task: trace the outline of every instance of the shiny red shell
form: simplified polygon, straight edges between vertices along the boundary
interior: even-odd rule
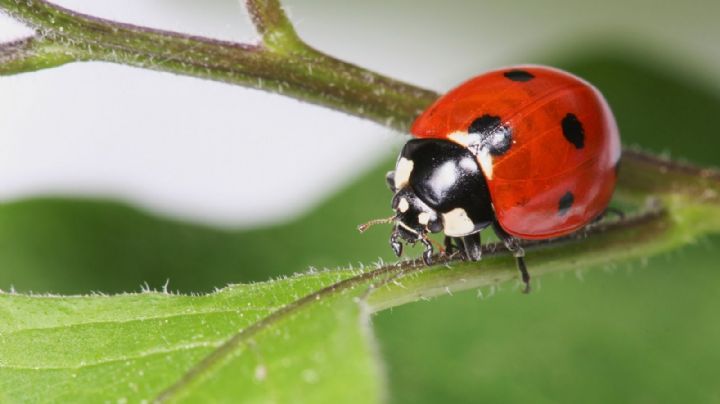
[[[433,138],[448,139],[467,145],[464,140],[473,121],[484,115],[499,117],[501,124],[510,130],[512,141],[507,151],[481,163],[481,157],[476,154],[487,181],[496,218],[503,229],[511,235],[526,239],[538,239],[558,237],[579,229],[601,214],[607,207],[614,189],[621,150],[618,129],[613,115],[601,93],[589,83],[569,73],[553,68],[538,66],[516,66],[489,72],[465,82],[439,99],[416,119],[410,133],[419,138]],[[569,138],[563,121],[571,116],[576,123],[568,127],[582,134],[582,141]]]

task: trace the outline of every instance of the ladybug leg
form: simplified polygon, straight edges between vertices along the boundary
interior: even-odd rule
[[[445,236],[444,238],[444,242],[445,254],[449,256],[453,254],[456,247],[453,243],[453,239],[449,236]]]
[[[396,229],[395,231],[393,231],[390,237],[390,245],[393,251],[398,258],[402,255],[403,247],[403,246],[399,239],[399,235]]]
[[[423,236],[420,240],[424,246],[424,251],[422,256],[423,258],[424,263],[429,266],[432,265],[432,260],[433,248],[432,244],[428,238]]]
[[[444,241],[445,255],[449,257],[454,255],[458,252],[463,259],[466,257],[465,248],[462,238],[456,237],[445,236]]]
[[[600,221],[610,214],[617,216],[620,220],[626,219],[625,218],[625,213],[621,210],[617,208],[609,207],[608,207],[594,219],[592,223],[596,223]]]
[[[521,276],[522,281],[524,285],[523,293],[529,293],[531,289],[530,282],[531,278],[526,266],[524,258],[524,250],[520,245],[518,239],[505,232],[497,222],[493,222],[493,227],[496,234],[503,242],[508,250],[512,252],[516,260],[516,264]]]
[[[482,255],[481,240],[480,232],[472,234],[462,237],[462,242],[464,246],[464,254],[467,259],[473,261],[479,261]]]
[[[444,236],[444,243],[445,253],[447,256],[451,256],[458,252],[464,256],[464,245],[460,242],[458,238],[448,236]]]
[[[526,294],[531,291],[530,280],[531,279],[528,271],[527,270],[523,254],[522,256],[515,255],[516,259],[516,264],[521,274],[522,279],[524,287],[522,292]],[[524,249],[520,248],[521,253],[524,254]]]
[[[391,191],[394,193],[398,190],[395,189],[395,182],[394,178],[395,176],[395,172],[393,171],[389,171],[386,175],[386,182]]]
[[[608,207],[605,211],[605,214],[609,214],[607,213],[613,214],[617,216],[622,220],[625,219],[625,214],[621,209],[612,207]]]

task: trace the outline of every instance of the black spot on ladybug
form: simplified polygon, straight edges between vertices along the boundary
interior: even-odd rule
[[[499,116],[485,114],[473,121],[468,128],[468,134],[480,134],[480,143],[468,145],[468,148],[477,155],[482,148],[487,148],[491,155],[501,155],[507,152],[511,146],[512,142],[512,136],[511,129],[506,125],[502,125],[502,121]]]
[[[569,113],[562,119],[561,123],[564,137],[578,149],[582,149],[584,146],[585,133],[582,124],[574,114]]]
[[[505,77],[513,81],[520,82],[526,82],[532,80],[535,76],[528,72],[523,70],[511,70],[503,73]]]
[[[568,191],[560,198],[558,206],[558,214],[561,216],[565,215],[572,205],[573,205],[574,201],[574,195],[570,192]]]
[[[492,130],[501,125],[501,120],[499,116],[494,116],[486,114],[478,118],[473,121],[470,125],[468,129],[468,133],[486,133]]]

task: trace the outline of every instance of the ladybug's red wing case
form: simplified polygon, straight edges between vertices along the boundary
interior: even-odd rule
[[[537,107],[526,115],[518,114],[508,122],[515,129],[517,149],[512,153],[497,157],[493,163],[493,178],[488,181],[498,222],[511,234],[525,239],[557,237],[577,230],[602,213],[610,201],[615,185],[616,166],[620,153],[620,149],[616,125],[604,101],[594,88],[588,87],[577,87],[564,90],[538,103]]]
[[[570,74],[546,67],[528,66],[492,71],[468,81],[441,98],[415,121],[411,131],[416,137],[447,139],[467,147],[475,156],[486,178],[497,220],[506,232],[519,238],[534,239],[562,236],[580,228],[599,215],[607,207],[615,185],[616,166],[620,156],[620,145],[618,131],[614,118],[601,94],[588,83]]]

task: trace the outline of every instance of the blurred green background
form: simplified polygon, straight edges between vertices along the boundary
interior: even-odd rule
[[[400,307],[375,315],[373,322],[387,374],[391,402],[403,403],[472,402],[622,402],[645,403],[683,402],[720,403],[720,322],[716,311],[720,304],[720,237],[715,236],[666,255],[587,272],[543,277],[532,295],[522,296],[509,284],[494,293],[485,289],[481,300],[476,290]],[[206,292],[229,283],[259,281],[316,267],[334,267],[392,259],[387,243],[388,229],[378,228],[359,236],[354,227],[359,223],[388,214],[390,195],[384,184],[384,173],[392,167],[397,150],[388,150],[385,161],[350,183],[308,213],[288,223],[255,229],[222,229],[157,217],[118,201],[65,198],[36,198],[0,204],[0,290],[71,293],[138,291],[143,283],[159,290],[168,280],[170,290]],[[589,80],[604,92],[617,115],[624,143],[709,165],[720,165],[718,121],[720,114],[720,91],[703,81],[706,73],[688,74],[676,59],[657,50],[645,53],[630,49],[621,41],[606,41],[601,45],[587,45],[530,60],[560,66]]]

